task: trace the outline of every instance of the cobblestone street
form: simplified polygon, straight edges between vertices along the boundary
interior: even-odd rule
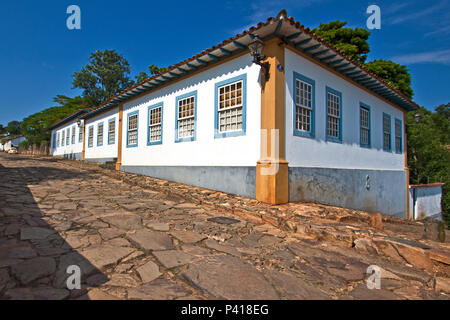
[[[422,239],[423,224],[382,218],[378,222],[370,215],[355,211],[311,204],[290,204],[282,206],[269,206],[253,200],[150,178],[115,172],[95,164],[48,158],[35,158],[0,153],[0,299],[449,299],[449,242],[440,243]],[[67,290],[67,268],[70,264],[80,266],[82,273],[82,289]],[[381,289],[369,290],[366,285],[367,269],[371,264],[381,267]]]

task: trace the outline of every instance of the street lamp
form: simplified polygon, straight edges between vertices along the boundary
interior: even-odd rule
[[[269,62],[262,62],[262,60],[266,59],[266,56],[262,54],[262,53],[264,46],[264,42],[257,36],[259,35],[255,35],[253,39],[249,44],[248,46],[251,54],[253,58],[253,63],[260,65],[264,70],[265,71],[265,75],[266,81],[269,77],[269,69],[270,65]]]
[[[416,123],[419,123],[422,118],[422,115],[418,112],[414,115],[414,119]]]

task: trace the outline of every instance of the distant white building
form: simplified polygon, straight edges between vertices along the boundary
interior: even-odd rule
[[[53,155],[62,155],[70,152],[81,155],[81,159],[93,161],[116,161],[116,169],[250,197],[273,204],[285,203],[289,201],[310,201],[404,217],[408,216],[409,197],[405,126],[406,112],[417,107],[415,103],[356,62],[351,60],[282,11],[275,17],[171,67],[165,71],[125,90],[95,110],[78,115],[78,119],[56,124],[51,132],[55,140]],[[72,127],[77,132],[76,121],[81,121],[85,139],[72,147]],[[67,140],[72,149],[67,150]]]
[[[13,148],[18,148],[20,144],[21,143],[27,140],[26,139],[26,138],[22,136],[11,136],[3,139],[4,143],[2,144],[1,145],[0,150],[3,151],[7,152]]]

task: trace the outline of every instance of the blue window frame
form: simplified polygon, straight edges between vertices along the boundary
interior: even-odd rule
[[[147,132],[147,146],[162,144],[163,134],[163,102],[156,104],[148,107],[148,118],[147,116],[148,121]]]
[[[104,124],[103,122],[99,122],[97,126],[97,146],[101,146],[103,145],[104,135]]]
[[[83,142],[84,130],[84,123],[82,122],[79,128],[79,140],[78,138],[79,143],[82,143]]]
[[[75,144],[75,138],[76,128],[74,125],[72,128],[71,143],[71,144]]]
[[[115,123],[115,118],[113,118],[108,120],[108,145],[110,145],[115,144],[115,127],[116,127]]]
[[[88,148],[92,148],[93,147],[94,131],[94,127],[92,124],[88,129]]]
[[[315,80],[309,78],[301,74],[294,72],[293,81],[293,134],[296,136],[314,138],[315,134]]]
[[[70,128],[67,128],[66,133],[66,146],[70,145]]]
[[[139,119],[139,111],[137,110],[138,111],[131,112],[127,114],[127,148],[136,147],[138,146],[138,139]]]
[[[244,74],[219,82],[215,84],[215,131],[214,138],[220,138],[245,135],[246,133],[246,104],[247,100],[246,87],[247,74]]]
[[[383,113],[383,120],[382,124],[383,132],[383,150],[386,151],[390,152],[392,151],[391,134],[391,117],[389,114]]]
[[[326,126],[326,136],[327,141],[336,142],[342,143],[342,94],[338,91],[326,86],[326,109],[327,113]]]
[[[360,118],[359,116],[360,122],[360,146],[366,148],[370,148],[371,146],[371,117],[370,113],[371,109],[369,105],[360,102]]]
[[[399,119],[395,119],[395,152],[399,154],[401,154],[403,151],[403,128],[402,121]]]
[[[54,131],[52,134],[52,149],[55,149],[56,147],[56,134]]]
[[[175,142],[196,141],[197,109],[197,91],[193,91],[176,97],[176,107],[175,114],[176,112],[175,123]]]
[[[61,146],[64,146],[65,144],[65,130],[62,130],[62,133]]]

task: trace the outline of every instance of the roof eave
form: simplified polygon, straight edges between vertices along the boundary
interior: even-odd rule
[[[155,75],[123,91],[112,97],[105,103],[93,111],[86,114],[82,118],[87,119],[117,106],[121,103],[158,88],[182,77],[186,77],[195,72],[246,51],[250,42],[256,33],[263,40],[270,38],[277,37],[292,46],[301,50],[323,65],[331,67],[350,80],[362,85],[375,94],[382,97],[407,111],[416,110],[419,106],[399,91],[393,88],[382,79],[357,62],[349,58],[342,52],[329,43],[313,33],[291,17],[287,17],[287,11],[283,10],[275,17],[270,17],[264,22],[259,23],[255,26],[198,54],[177,64],[170,66],[163,72]],[[370,85],[362,83],[370,80]],[[367,77],[358,79],[362,74]]]

